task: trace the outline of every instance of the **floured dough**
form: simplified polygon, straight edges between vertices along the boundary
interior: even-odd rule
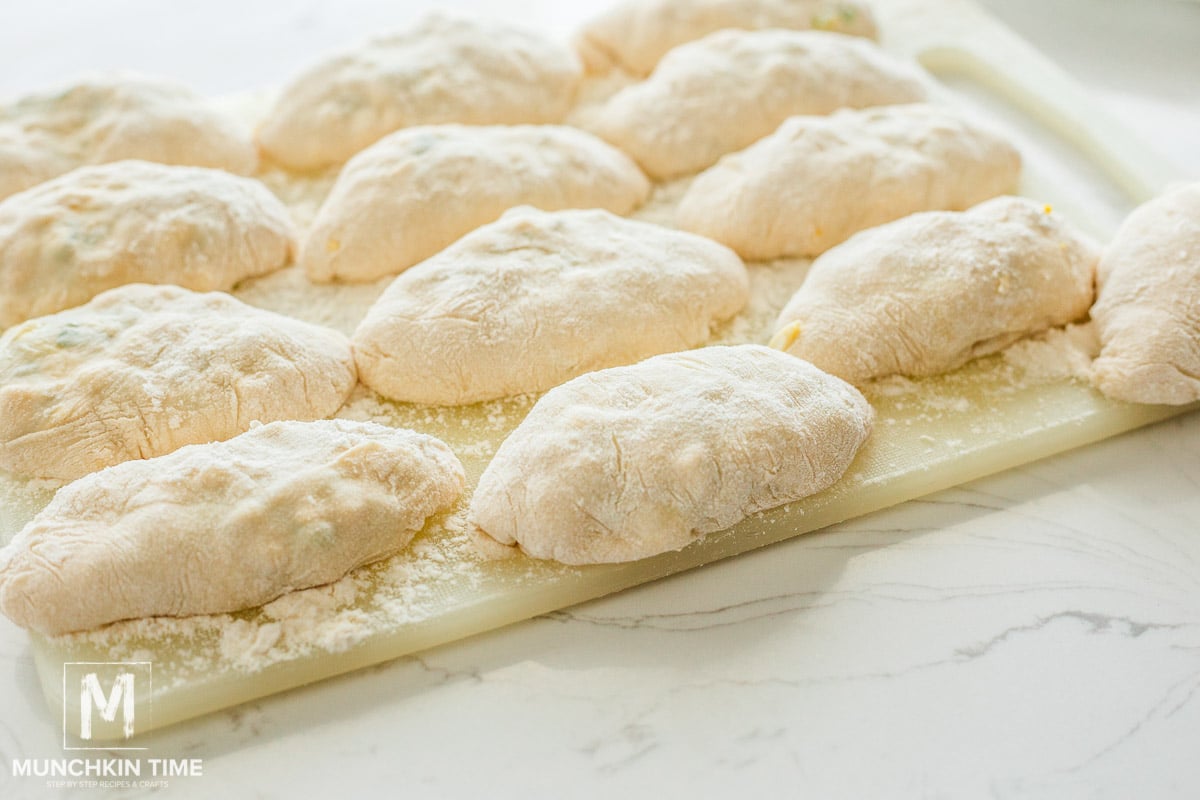
[[[723,29],[817,29],[875,38],[877,32],[873,15],[864,3],[850,0],[625,0],[586,23],[577,34],[575,44],[588,72],[607,72],[615,66],[640,77],[649,74],[664,54],[675,47]]]
[[[201,96],[178,84],[133,74],[119,73],[85,77],[71,84],[25,96],[0,107],[0,168],[0,198],[83,165],[137,159],[168,164],[210,167],[248,176],[256,170],[259,158],[249,132],[231,118],[210,107]],[[18,148],[23,151],[21,174],[15,177],[7,167],[19,163],[11,154]]]
[[[784,122],[777,131],[740,152],[726,156],[691,183],[675,214],[679,227],[721,241],[748,259],[764,260],[787,256],[814,256],[845,240],[853,233],[924,210],[960,210],[1015,189],[1020,171],[1020,155],[1007,141],[952,108],[919,104],[838,111],[830,116],[796,116]]]
[[[890,375],[922,376],[946,372],[976,357],[996,352],[1026,335],[1083,318],[1092,301],[1094,273],[1099,254],[1096,246],[1045,208],[1024,198],[1000,197],[963,212],[925,212],[859,233],[815,260],[803,284],[780,314],[771,344],[853,383]]]
[[[78,169],[0,202],[0,328],[81,304],[109,288],[136,282],[171,283],[197,290],[227,290],[243,279],[280,269],[291,259],[293,231],[286,207],[259,182],[212,169],[170,166],[140,161],[124,161]]]
[[[301,249],[300,262],[313,281],[367,281],[402,271],[446,247],[463,235],[498,218],[506,209],[525,204],[548,210],[575,208],[600,208],[622,215],[630,213],[648,198],[651,184],[626,155],[585,132],[565,126],[481,126],[441,125],[405,129],[392,134],[356,156],[344,168],[316,218]]]
[[[483,474],[469,508],[469,524],[502,544],[517,545],[530,556],[575,564],[629,561],[684,547],[699,537],[731,526],[748,515],[811,495],[833,484],[843,474],[870,431],[874,414],[865,399],[852,387],[802,361],[757,345],[740,345],[656,356],[635,365],[586,374],[548,392],[502,445]]]
[[[524,206],[477,230],[397,278],[374,305],[352,338],[361,381],[387,397],[408,402],[455,405],[548,389],[587,371],[634,362],[651,355],[691,348],[707,341],[713,324],[734,316],[746,303],[749,289],[745,267],[734,253],[708,239],[596,210],[544,212]]]
[[[1102,350],[1093,365],[1093,380],[1099,389],[1113,398],[1139,403],[1182,404],[1200,400],[1200,182],[1176,189],[1137,208],[1124,222],[1100,262],[1098,270],[1098,300],[1090,311],[1101,340]]]
[[[553,123],[561,122],[572,104],[581,75],[580,63],[568,47],[534,33],[495,22],[431,13],[411,28],[382,36],[316,64],[286,87],[258,132],[259,145],[270,157],[293,169],[312,169],[343,161],[387,134],[402,127],[440,123],[490,124]]]
[[[580,123],[631,155],[654,178],[665,179],[704,169],[726,154],[742,149],[774,131],[788,117],[799,114],[828,114],[840,108],[910,103],[924,100],[927,93],[919,68],[889,55],[869,40],[819,31],[762,30],[758,31],[724,30],[670,51],[647,80],[623,89],[595,111],[581,117]]]
[[[376,561],[404,547],[430,516],[453,505],[465,486],[462,466],[444,443],[425,434],[368,423],[339,420],[312,422],[279,422],[263,426],[225,442],[197,445],[151,460],[125,463],[69,484],[0,553],[0,609],[17,624],[50,635],[92,628],[122,619],[229,612],[260,605],[289,591],[332,582],[358,566]]]
[[[200,294],[172,286],[129,285],[103,294],[84,306],[26,322],[0,335],[0,468],[24,475],[71,479],[122,461],[158,456],[189,444],[225,439],[247,430],[254,421],[325,418],[338,410],[355,385],[356,375],[349,341],[337,332],[248,306],[223,293]]]
[[[35,132],[26,131],[16,125],[0,123],[0,200],[72,169],[74,165],[71,159],[56,152],[46,137]]]

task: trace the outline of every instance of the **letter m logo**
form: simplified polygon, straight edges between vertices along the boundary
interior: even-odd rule
[[[80,737],[86,741],[92,739],[92,716],[93,708],[98,709],[102,719],[114,723],[119,705],[123,711],[123,730],[125,739],[130,737],[134,734],[135,714],[135,681],[133,673],[127,672],[119,673],[113,681],[110,692],[105,695],[96,672],[88,672],[81,678]]]
[[[152,710],[150,705],[153,695],[152,665],[149,661],[131,662],[64,662],[62,685],[63,715],[63,750],[144,750],[124,742],[135,736],[135,724],[144,730],[152,726]],[[75,735],[80,741],[73,745],[68,740]]]

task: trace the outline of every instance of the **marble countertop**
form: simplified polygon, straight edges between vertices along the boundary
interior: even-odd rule
[[[147,757],[203,759],[203,776],[170,778],[168,797],[357,797],[392,792],[412,797],[786,796],[868,798],[1189,798],[1200,794],[1200,416],[1192,414],[605,599],[146,735]],[[270,6],[232,2],[161,4],[138,0],[102,4],[64,0],[51,11],[0,9],[0,95],[91,67],[123,65],[165,72],[214,92],[283,79],[317,42],[342,42],[388,18],[387,4],[362,0]],[[1099,99],[1180,166],[1180,178],[1200,178],[1200,6],[1168,2],[995,0],[1001,16],[1088,84]],[[0,798],[95,796],[97,789],[49,789],[44,779],[11,776],[13,758],[62,758],[60,722],[41,699],[26,635],[0,617]],[[524,15],[566,30],[581,11],[542,1]],[[212,52],[228,52],[213,74]],[[257,55],[232,52],[251,42]]]

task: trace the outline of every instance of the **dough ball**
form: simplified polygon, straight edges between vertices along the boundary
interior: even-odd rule
[[[961,210],[1016,189],[1020,168],[1020,154],[1003,138],[974,122],[965,114],[949,107],[918,104],[838,111],[829,116],[799,116],[788,119],[778,130],[742,151],[727,156],[696,178],[679,204],[676,217],[680,227],[725,243],[746,259],[765,260],[788,256],[815,256],[865,229],[926,210]]]
[[[302,246],[300,261],[313,281],[369,281],[400,272],[438,252],[472,230],[499,218],[505,210],[523,204],[547,210],[598,207],[623,216],[634,210],[649,197],[650,183],[627,156],[588,133],[565,126],[480,126],[442,125],[403,129],[387,137],[353,158],[343,169]]]
[[[706,342],[714,325],[737,314],[748,299],[748,278],[741,260],[730,250],[708,239],[643,222],[631,221],[600,210],[541,211],[526,206],[511,211],[398,277],[376,302],[352,338],[361,381],[389,398],[409,402],[456,405],[545,390],[588,371],[634,362],[656,354],[692,348]]]
[[[756,344],[660,355],[636,364],[587,374],[549,391],[501,446],[481,478],[468,512],[470,525],[503,545],[517,545],[530,556],[573,564],[630,561],[681,548],[704,535],[730,527],[748,515],[806,497],[827,488],[840,478],[871,431],[873,411],[858,390],[804,362]]]
[[[877,33],[874,17],[866,3],[849,0],[627,0],[611,7],[584,25],[576,35],[575,45],[588,72],[603,73],[616,67],[640,77],[648,75],[664,54],[675,47],[724,29],[815,29],[874,38]]]
[[[1024,198],[1000,197],[963,212],[923,212],[860,233],[815,259],[803,284],[780,314],[771,344],[855,384],[890,375],[921,376],[947,372],[976,357],[996,352],[1025,336],[1082,318],[1092,302],[1094,275],[1099,253],[1097,246],[1044,207]]]
[[[310,422],[279,422],[258,427],[229,441],[194,445],[155,459],[125,463],[67,485],[0,553],[0,610],[17,624],[50,635],[92,628],[122,619],[231,612],[263,604],[287,592],[332,582],[356,567],[384,558],[406,546],[428,517],[456,503],[464,487],[463,467],[444,443],[425,434],[368,423],[337,420]]]
[[[0,167],[24,163],[16,177],[10,169],[0,169],[0,199],[80,166],[132,159],[168,164],[207,167],[244,175],[254,174],[259,160],[249,132],[234,119],[211,107],[204,98],[182,85],[130,73],[89,75],[74,82],[22,97],[0,108]],[[19,162],[13,155],[18,148],[22,151]]]
[[[649,79],[621,90],[598,109],[582,117],[581,124],[631,155],[652,178],[667,179],[705,169],[724,155],[742,149],[776,130],[789,116],[827,114],[839,109],[919,102],[928,96],[924,76],[917,66],[889,55],[867,39],[816,31],[763,30],[759,31],[723,30],[677,48],[665,56]]]
[[[212,169],[170,166],[141,161],[125,161],[81,168],[0,201],[0,328],[84,303],[105,290],[131,283],[169,283],[200,291],[228,290],[243,279],[275,271],[290,262],[293,246],[293,228],[285,206],[259,182]]]
[[[185,445],[227,439],[249,429],[253,423],[287,419],[313,420],[331,415],[341,407],[357,380],[349,341],[340,333],[249,306],[223,293],[200,294],[172,286],[130,285],[104,293],[85,306],[25,322],[0,336],[0,468],[24,475],[69,480],[120,462],[163,455]]]
[[[580,64],[568,47],[525,30],[490,21],[431,13],[409,29],[383,35],[317,63],[285,88],[257,133],[260,146],[271,158],[292,169],[307,170],[342,162],[394,130],[410,126],[441,123],[489,124],[554,123],[561,122],[573,102],[581,74]]]
[[[1172,191],[1139,207],[1126,219],[1099,263],[1099,297],[1091,312],[1103,347],[1093,366],[1093,381],[1104,394],[1133,403],[1182,404],[1200,400],[1200,183],[1193,183]]]

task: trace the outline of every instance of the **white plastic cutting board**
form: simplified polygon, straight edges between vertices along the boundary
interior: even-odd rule
[[[1190,409],[1124,405],[1108,401],[1077,381],[1032,382],[1000,357],[992,357],[899,393],[877,392],[871,398],[878,414],[876,430],[845,477],[833,488],[813,498],[762,514],[678,552],[626,565],[569,568],[520,558],[486,562],[434,524],[407,553],[361,572],[349,601],[330,596],[329,617],[359,623],[350,640],[332,635],[324,645],[290,649],[275,645],[280,625],[259,611],[236,615],[242,646],[263,651],[270,664],[249,670],[221,639],[217,623],[190,628],[170,622],[122,626],[120,636],[93,637],[33,638],[33,651],[44,692],[52,710],[61,711],[64,661],[151,661],[154,691],[138,693],[138,733],[561,608],[813,530],[1151,423]],[[895,0],[879,8],[885,47],[918,58],[936,74],[963,76],[1000,91],[1027,114],[1043,122],[1106,172],[1136,204],[1156,194],[1173,178],[1170,168],[1090,104],[1081,88],[1013,34],[966,0]],[[473,485],[493,448],[522,416],[519,403],[500,419],[479,409],[432,414],[414,409],[396,411],[402,421],[444,438],[462,456]],[[1085,198],[1053,198],[1072,219],[1104,236]],[[1030,170],[1024,190],[1045,199],[1053,181],[1046,175]],[[36,510],[10,502],[4,511],[9,527]]]

